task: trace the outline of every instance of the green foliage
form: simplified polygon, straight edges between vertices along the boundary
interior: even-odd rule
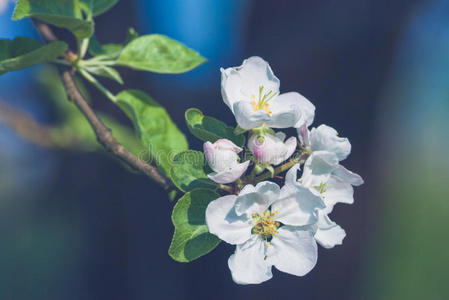
[[[110,60],[117,60],[124,46],[130,42],[138,37],[138,33],[136,32],[134,28],[128,28],[127,35],[125,41],[122,43],[111,43],[102,45],[94,35],[90,39],[88,50],[92,56],[96,56],[95,59]]]
[[[188,192],[198,188],[202,188],[216,190],[216,184],[208,178],[205,170],[207,166],[202,152],[192,150],[188,150],[180,153],[175,156],[173,160],[173,165],[170,171],[170,177],[175,185],[182,191]]]
[[[81,8],[84,10],[87,15],[95,17],[96,16],[101,14],[105,12],[111,8],[116,4],[117,4],[118,0],[79,0]]]
[[[7,72],[27,68],[37,64],[53,60],[64,53],[67,48],[67,44],[63,42],[58,41],[43,45],[39,41],[22,37],[18,37],[13,40],[0,40],[0,75]]]
[[[172,214],[172,221],[175,227],[175,231],[173,237],[168,253],[175,260],[181,262],[189,262],[198,258],[210,252],[220,243],[220,239],[208,232],[208,228],[205,222],[205,210],[210,202],[220,197],[216,192],[204,189],[197,189],[185,194],[177,203],[174,208]]]
[[[55,26],[65,28],[73,32],[78,39],[88,38],[94,33],[94,23],[89,20],[83,20],[81,17],[81,13],[79,8],[79,4],[77,0],[18,0],[15,9],[13,16],[13,20],[19,20],[26,17],[32,17]]]
[[[143,92],[138,90],[124,90],[116,96],[118,105],[123,109],[128,116],[134,123],[135,129],[143,144],[149,151],[151,156],[156,162],[158,166],[165,174],[169,174],[172,158],[178,153],[188,149],[188,144],[186,138],[173,122],[164,108],[155,101],[149,96]]]
[[[53,124],[52,136],[55,142],[64,148],[75,149],[79,151],[96,151],[104,149],[98,142],[94,133],[89,123],[76,107],[68,100],[57,69],[52,67],[48,67],[41,70],[36,78],[42,90],[46,95],[46,99],[52,103],[59,118],[56,124]],[[109,115],[104,113],[99,113],[99,117],[113,133],[117,140],[127,148],[131,153],[145,160],[148,151],[134,134],[132,129],[119,123],[116,119]],[[85,98],[89,100],[89,96],[83,83],[75,77],[76,83]]]
[[[188,127],[191,133],[196,137],[204,141],[209,141],[213,143],[218,139],[225,138],[230,140],[239,146],[243,146],[245,143],[245,139],[244,135],[240,134],[235,134],[233,128],[228,126],[223,122],[216,119],[208,116],[204,116],[202,112],[198,109],[194,108],[190,108],[185,112],[185,116]]]
[[[92,74],[104,77],[106,77],[115,81],[119,83],[119,84],[123,84],[123,81],[118,71],[111,67],[103,65],[94,65],[92,66],[88,66],[84,67],[85,70]]]
[[[180,43],[162,35],[156,34],[152,34],[136,38],[124,47],[116,64],[132,68],[137,70],[150,71],[158,73],[169,73],[174,74],[186,72],[198,66],[206,61],[200,54],[186,47]]]

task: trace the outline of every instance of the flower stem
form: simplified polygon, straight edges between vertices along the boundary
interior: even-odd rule
[[[256,184],[262,181],[273,177],[276,175],[288,170],[289,169],[294,165],[298,163],[302,164],[303,162],[304,164],[305,159],[303,156],[299,156],[301,157],[294,158],[287,162],[275,168],[274,171],[273,175],[269,171],[262,174],[254,178],[254,184]]]
[[[219,184],[217,185],[218,189],[219,189],[229,192],[231,194],[233,194],[233,188],[234,187],[223,184]]]
[[[114,94],[113,94],[105,87],[94,77],[86,71],[82,69],[79,69],[80,74],[87,80],[92,84],[98,88],[103,94],[113,102],[115,102],[118,100],[117,99]]]

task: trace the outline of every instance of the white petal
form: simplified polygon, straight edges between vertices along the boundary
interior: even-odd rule
[[[221,92],[224,103],[230,108],[233,113],[233,106],[235,102],[239,101],[244,100],[246,96],[241,93],[241,89],[243,83],[239,73],[233,68],[229,68],[225,69],[221,68]]]
[[[316,128],[312,128],[309,138],[312,151],[318,151],[322,150],[331,152],[335,153],[340,161],[345,159],[349,155],[351,151],[351,145],[347,138],[339,137],[337,131],[333,128],[329,126],[325,125],[321,125]]]
[[[260,86],[264,86],[264,90],[271,90],[274,92],[278,92],[280,83],[278,78],[274,74],[271,68],[267,62],[260,57],[254,56],[244,60],[242,66],[238,70],[241,76],[245,82],[247,88],[258,90]]]
[[[293,165],[286,174],[285,179],[285,184],[288,185],[294,185],[298,183],[297,180],[297,173],[300,169],[300,165],[298,164]]]
[[[277,221],[281,222],[287,225],[302,226],[312,224],[316,222],[318,217],[318,209],[323,209],[325,205],[321,197],[316,195],[309,190],[309,188],[305,187],[298,183],[294,185],[287,184],[283,186],[281,190],[280,199],[272,204],[272,211],[276,213],[274,217]]]
[[[248,130],[254,128],[260,127],[264,122],[270,121],[270,115],[266,111],[262,110],[255,110],[250,102],[246,101],[239,101],[233,104],[234,114],[237,122],[241,128]]]
[[[269,101],[269,110],[271,111],[270,120],[265,123],[270,127],[275,128],[283,128],[294,127],[298,121],[301,117],[301,95],[297,93],[293,92],[289,92],[280,95],[274,98]]]
[[[281,271],[290,274],[298,276],[303,276],[312,270],[317,261],[317,246],[312,231],[302,227],[283,226],[278,229],[278,233],[272,240],[270,245],[267,250],[267,261]]]
[[[339,178],[333,175],[332,175],[327,182],[325,188],[324,197],[324,201],[326,205],[324,212],[327,214],[332,211],[333,207],[336,203],[342,203],[351,204],[354,202],[353,195],[353,189],[352,185],[348,183],[343,181]]]
[[[210,202],[206,209],[205,215],[206,219],[206,223],[209,229],[209,232],[217,236],[224,241],[231,244],[238,244],[243,243],[251,237],[251,233],[252,225],[249,219],[244,216],[237,216],[234,209],[234,205],[237,197],[234,195],[227,195]]]
[[[335,153],[330,152],[326,151],[315,151],[308,157],[304,165],[304,170],[301,179],[303,184],[309,187],[314,186],[318,186],[322,183],[326,183],[328,180],[331,174],[338,166],[338,159]]]
[[[224,148],[220,147],[220,144],[224,142],[219,140],[213,144],[208,141],[204,143],[203,147],[206,161],[213,171],[220,173],[226,171],[230,171],[238,165],[238,160],[239,158],[235,149],[229,143],[240,149],[242,149],[236,146],[229,140]]]
[[[286,134],[281,131],[279,131],[275,133],[275,135],[277,138],[283,142],[284,142],[285,138],[286,138]]]
[[[284,142],[286,149],[286,151],[284,157],[284,161],[291,157],[295,151],[297,147],[297,140],[295,137],[291,137]]]
[[[345,231],[338,225],[334,222],[330,220],[328,216],[323,214],[320,217],[318,224],[318,228],[315,234],[315,238],[320,245],[325,248],[332,248],[336,245],[341,245],[346,235]]]
[[[274,92],[278,92],[279,88],[279,80],[273,73],[268,63],[259,57],[251,57],[243,61],[242,66],[225,69],[221,68],[222,77],[221,82],[221,90],[224,102],[234,113],[234,104],[237,102],[242,100],[251,102],[251,95],[259,96],[259,87],[263,86],[265,91],[271,90]]]
[[[298,100],[300,104],[301,110],[301,116],[294,127],[298,128],[304,125],[309,126],[313,123],[314,118],[315,114],[315,106],[307,99],[301,95],[299,96],[301,96]]]
[[[360,175],[359,175],[348,170],[340,164],[333,172],[334,176],[335,175],[344,181],[354,186],[358,186],[364,183],[364,182]]]
[[[255,213],[260,215],[266,211],[271,204],[279,198],[280,193],[280,189],[278,185],[272,182],[265,181],[257,184],[253,190],[252,186],[244,188],[237,197],[235,204],[235,208],[237,215],[242,215],[246,214],[249,219]]]
[[[250,161],[249,160],[245,162],[237,165],[233,167],[230,170],[217,173],[218,172],[215,172],[208,174],[208,177],[215,182],[222,184],[225,184],[233,182],[240,178],[247,169],[249,165]]]
[[[228,265],[231,271],[233,280],[239,284],[259,284],[272,278],[271,267],[265,260],[265,245],[261,238],[256,235],[254,235],[245,243],[236,246],[235,254],[231,255],[228,261]]]

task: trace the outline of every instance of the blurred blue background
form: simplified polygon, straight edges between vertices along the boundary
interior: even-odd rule
[[[274,271],[274,278],[264,284],[253,286],[239,286],[232,282],[226,262],[234,247],[222,243],[215,251],[189,264],[176,263],[167,254],[173,228],[170,219],[172,205],[164,192],[146,178],[128,171],[93,145],[88,145],[81,151],[65,151],[40,148],[19,137],[0,120],[0,299],[447,299],[449,288],[446,282],[449,268],[449,197],[449,116],[449,0],[349,0],[345,1],[191,0],[123,0],[110,11],[96,19],[96,34],[101,43],[120,42],[125,38],[127,27],[135,27],[140,34],[162,33],[180,41],[204,55],[209,61],[194,71],[180,75],[158,75],[119,69],[128,88],[143,89],[166,107],[194,149],[201,149],[201,143],[189,134],[184,122],[184,110],[194,106],[233,125],[233,116],[220,99],[220,67],[238,66],[244,58],[257,54],[269,61],[275,73],[281,80],[281,92],[299,91],[317,106],[315,126],[324,123],[332,126],[352,142],[353,152],[343,165],[365,177],[365,184],[355,190],[355,205],[335,207],[333,218],[348,232],[344,244],[330,250],[320,248],[318,264],[312,272],[301,278]],[[49,100],[60,95],[42,79],[54,73],[43,66],[0,76],[0,99],[19,109],[27,110],[39,122],[49,125],[58,123],[58,104]],[[0,0],[0,39],[19,36],[38,37],[30,21],[10,21],[14,1]],[[113,117],[125,126],[131,126],[122,113],[94,89],[88,89],[94,108]],[[119,92],[120,85],[103,80],[112,91]],[[70,34],[57,29],[58,36],[71,40]]]

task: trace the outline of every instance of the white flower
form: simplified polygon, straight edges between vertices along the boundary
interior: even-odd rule
[[[324,124],[317,127],[318,128],[313,128],[309,131],[305,125],[298,129],[299,138],[304,148],[310,152],[317,151],[327,151],[336,154],[339,161],[343,160],[350,154],[351,150],[351,145],[347,138],[339,137],[337,131],[333,128]]]
[[[320,245],[326,248],[330,248],[341,244],[346,234],[343,229],[329,218],[328,214],[332,212],[333,208],[336,203],[344,203],[351,204],[354,202],[353,197],[353,189],[352,185],[357,186],[363,183],[362,178],[358,175],[349,171],[342,166],[338,164],[338,156],[334,153],[323,151],[314,151],[306,161],[301,179],[297,182],[297,171],[300,169],[298,164],[292,167],[288,172],[286,176],[286,183],[299,186],[307,187],[316,195],[321,196],[326,206],[319,210],[318,221],[316,225],[317,229],[315,234],[315,238]]]
[[[218,183],[224,184],[233,182],[242,176],[248,167],[250,162],[249,160],[243,163],[239,163],[239,158],[237,154],[243,150],[228,139],[219,139],[214,143],[206,142],[203,146],[205,157],[208,164],[214,172],[207,175],[212,180]]]
[[[325,207],[322,199],[303,186],[284,186],[281,190],[277,184],[265,181],[260,183],[255,186],[247,185],[243,188],[238,196],[234,195],[223,196],[211,202],[206,209],[206,221],[209,231],[228,243],[236,245],[235,253],[229,258],[228,263],[234,282],[241,284],[256,284],[269,280],[272,276],[271,269],[273,265],[279,270],[297,276],[302,276],[306,274],[315,266],[317,259],[317,248],[314,236],[314,226],[310,226],[318,220],[317,209]]]
[[[282,132],[278,132],[274,135],[266,133],[263,137],[256,134],[251,136],[248,142],[248,148],[253,154],[257,161],[265,164],[276,165],[281,163],[288,159],[294,152],[297,146],[297,141],[295,137],[291,137],[284,142],[286,135]]]
[[[295,92],[284,93],[279,95],[279,80],[273,73],[268,63],[259,57],[251,57],[243,61],[242,65],[238,67],[233,67],[225,69],[221,68],[222,77],[221,82],[221,88],[223,100],[235,115],[238,125],[244,129],[250,129],[259,127],[265,124],[269,127],[277,128],[300,127],[304,124],[310,125],[313,121],[315,108],[313,104],[300,94]]]

